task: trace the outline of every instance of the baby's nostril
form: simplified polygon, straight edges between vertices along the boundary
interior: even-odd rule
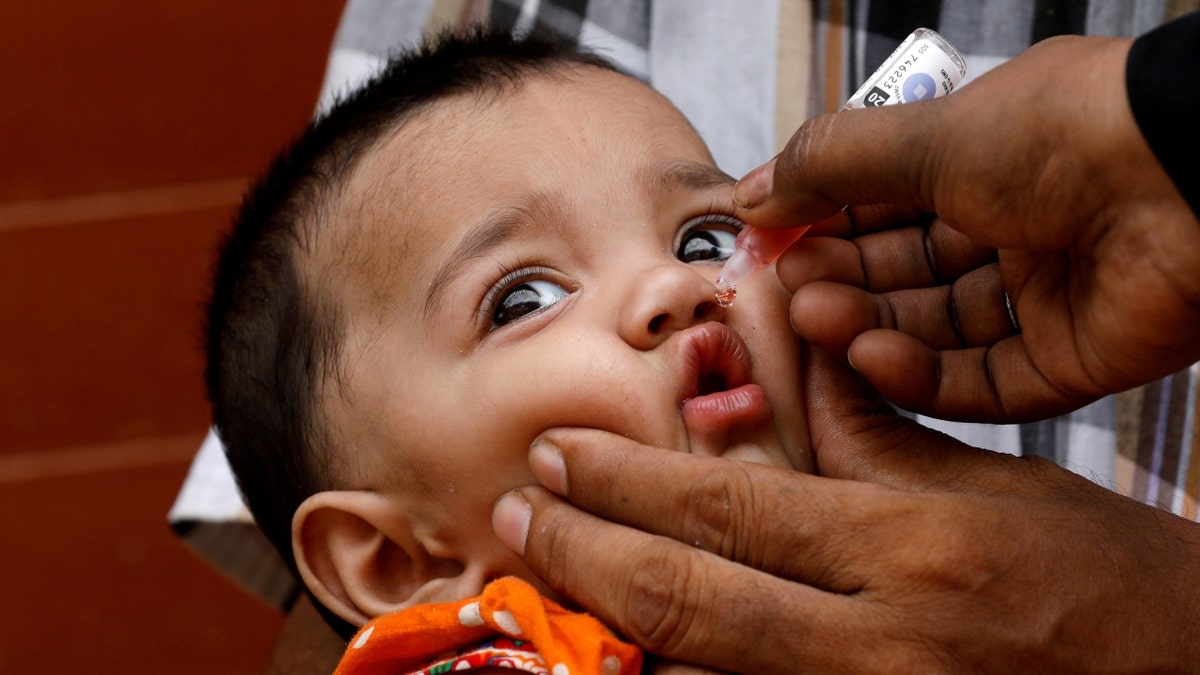
[[[658,333],[662,328],[668,317],[669,316],[665,313],[654,316],[650,321],[648,325],[648,330],[652,333]]]
[[[717,311],[718,308],[715,302],[711,301],[705,301],[698,304],[693,311],[694,318],[698,320],[707,320],[713,317]]]

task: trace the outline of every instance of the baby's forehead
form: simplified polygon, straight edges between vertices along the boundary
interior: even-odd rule
[[[569,206],[596,186],[586,177],[603,182],[622,199],[633,185],[644,183],[648,168],[672,157],[689,158],[698,165],[712,162],[705,145],[687,121],[664,97],[632,77],[596,67],[571,64],[545,72],[530,72],[517,81],[485,91],[458,94],[434,100],[400,120],[365,152],[350,173],[331,213],[329,233],[314,260],[314,276],[342,280],[356,306],[381,310],[398,290],[421,290],[409,271],[462,235],[461,226],[522,193],[535,193],[553,183],[556,198]],[[606,149],[626,142],[631,134],[648,140],[621,154]],[[607,159],[610,171],[595,170],[588,152]],[[556,172],[532,168],[558,163]]]
[[[542,143],[507,143],[505,123],[520,115],[531,119],[530,128],[542,125],[536,114],[547,114],[565,106],[567,90],[586,96],[597,89],[607,89],[607,95],[599,98],[616,113],[666,118],[690,131],[698,145],[704,145],[684,117],[667,100],[651,88],[630,76],[589,65],[563,64],[548,72],[528,72],[517,81],[438,98],[407,114],[363,153],[338,194],[330,225],[341,252],[331,260],[352,263],[357,270],[368,270],[382,263],[392,265],[441,234],[424,227],[413,201],[442,203],[451,206],[459,202],[470,187],[470,175],[477,169],[479,157],[503,153],[514,166],[544,151],[555,139]],[[429,177],[448,174],[467,179],[452,185]],[[615,125],[596,134],[612,135],[621,131]]]

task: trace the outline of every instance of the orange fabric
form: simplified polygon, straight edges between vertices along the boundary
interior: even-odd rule
[[[490,583],[479,598],[447,603],[421,605],[376,618],[362,627],[347,649],[334,675],[394,675],[416,671],[459,650],[499,635],[529,642],[544,661],[545,671],[557,675],[638,675],[643,657],[639,649],[616,638],[608,628],[589,615],[569,611],[541,596],[530,584],[510,576]]]

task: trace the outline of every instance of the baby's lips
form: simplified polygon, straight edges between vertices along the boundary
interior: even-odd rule
[[[679,404],[700,394],[710,394],[737,388],[750,382],[750,354],[744,342],[734,331],[724,324],[717,322],[707,322],[676,334],[678,359],[681,363],[680,393]]]
[[[773,412],[770,402],[761,386],[751,381],[751,355],[743,340],[727,325],[710,321],[678,334],[678,357],[681,362],[681,390],[679,404],[691,451],[696,454],[723,455],[738,438],[754,432],[772,417]]]
[[[722,436],[721,446],[727,444],[732,433],[738,428],[756,426],[771,417],[773,409],[761,385],[750,383],[737,388],[691,398],[683,402],[682,413],[685,426],[694,445],[704,440],[713,441]]]

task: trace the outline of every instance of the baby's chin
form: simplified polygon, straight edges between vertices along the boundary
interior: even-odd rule
[[[699,456],[719,457],[732,460],[756,463],[786,468],[796,468],[791,460],[786,444],[780,436],[777,427],[769,418],[757,420],[752,424],[736,425],[729,427],[704,427],[697,425],[686,425],[682,435],[682,451]]]
[[[733,444],[720,454],[724,458],[739,461],[763,464],[785,468],[792,468],[792,464],[779,449],[768,449],[756,443],[746,442]]]

